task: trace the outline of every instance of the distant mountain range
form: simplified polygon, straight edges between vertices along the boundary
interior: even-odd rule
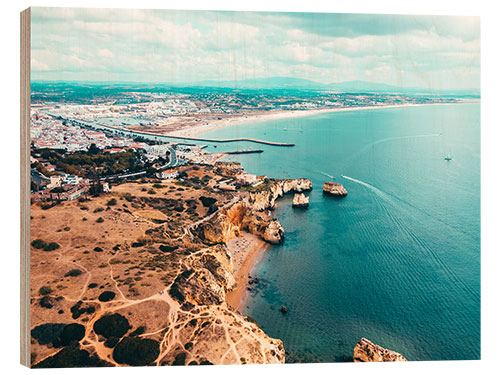
[[[180,84],[174,86],[210,87],[240,89],[289,89],[312,90],[331,91],[357,93],[365,92],[398,93],[416,94],[420,93],[424,94],[449,95],[453,94],[462,95],[479,95],[481,90],[475,89],[449,90],[435,90],[418,87],[402,87],[379,83],[359,80],[334,83],[322,83],[306,79],[287,77],[271,77],[267,78],[261,78],[241,80],[228,80],[224,81],[210,80]]]
[[[120,82],[100,82],[78,81],[32,81],[32,84],[51,84],[57,86],[63,85],[92,86],[108,86],[113,87],[126,86],[135,87],[133,86],[164,88],[214,88],[224,90],[228,89],[233,90],[291,90],[314,91],[322,91],[346,93],[369,93],[402,94],[414,95],[418,94],[448,96],[465,96],[480,97],[480,89],[442,90],[438,90],[419,87],[402,87],[379,83],[359,80],[333,83],[322,83],[311,80],[291,77],[270,77],[268,78],[260,78],[241,80],[208,80],[193,82],[170,83]]]

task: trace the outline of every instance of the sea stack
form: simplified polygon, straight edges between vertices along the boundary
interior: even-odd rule
[[[383,348],[380,346],[375,344],[369,340],[365,338],[361,338],[357,345],[355,346],[353,358],[354,362],[395,362],[408,361],[404,356],[397,352]]]
[[[347,190],[342,186],[344,185],[334,182],[325,182],[323,185],[323,193],[325,194],[337,196],[342,197],[348,195]]]
[[[293,198],[292,205],[293,207],[300,208],[307,208],[309,205],[309,197],[307,197],[302,193],[296,193]]]

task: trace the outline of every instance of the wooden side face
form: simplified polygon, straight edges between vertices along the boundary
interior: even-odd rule
[[[21,336],[20,345],[20,360],[21,364],[30,367],[30,313],[29,305],[30,279],[30,251],[29,247],[30,229],[30,184],[29,161],[30,127],[30,72],[31,68],[30,61],[31,55],[30,51],[31,45],[31,10],[29,8],[21,12],[20,19],[20,130],[21,169],[20,183],[21,199],[20,203],[21,213],[20,217],[21,223],[21,236],[20,241],[21,251],[20,258],[21,266],[20,273],[21,277],[20,284],[20,332]]]

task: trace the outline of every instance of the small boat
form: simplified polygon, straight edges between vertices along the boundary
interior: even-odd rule
[[[444,160],[449,161],[453,160],[452,159],[449,153],[444,159]]]

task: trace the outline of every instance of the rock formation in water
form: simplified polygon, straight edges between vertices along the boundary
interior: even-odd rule
[[[366,338],[362,338],[355,347],[354,352],[353,358],[354,362],[391,362],[408,361],[405,357],[399,353],[382,347],[373,343]]]
[[[323,185],[323,193],[326,194],[337,196],[345,196],[348,194],[346,189],[342,186],[344,185],[334,182],[325,182]]]
[[[256,192],[250,192],[248,199],[248,203],[254,210],[258,211],[271,210],[275,208],[276,200],[285,194],[292,193],[300,193],[312,190],[312,183],[309,179],[301,178],[299,179],[292,179],[272,180],[266,189]]]
[[[309,197],[307,197],[302,193],[295,193],[293,198],[292,205],[293,207],[302,208],[307,208],[309,205]]]

